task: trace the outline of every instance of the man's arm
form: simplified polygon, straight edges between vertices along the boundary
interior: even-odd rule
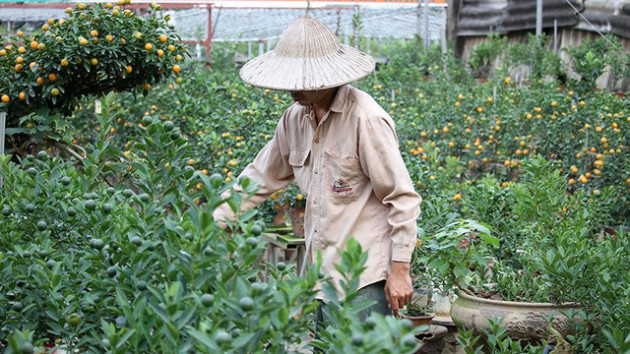
[[[256,183],[256,193],[248,198],[244,198],[241,205],[241,212],[254,208],[265,200],[273,193],[278,190],[287,186],[293,179],[293,171],[288,162],[289,148],[285,127],[286,111],[277,126],[274,136],[257,155],[253,162],[248,165],[238,177],[246,176],[250,179],[252,183]],[[220,224],[224,224],[225,220],[234,220],[235,214],[226,202],[219,206],[213,213],[214,218],[219,221]],[[238,192],[242,192],[240,186],[235,185],[234,189]],[[226,199],[230,194],[228,191],[222,195]]]
[[[416,220],[420,212],[419,207],[421,200],[420,196],[414,190],[412,182],[399,150],[398,143],[393,123],[389,119],[380,117],[373,117],[361,121],[359,140],[359,155],[363,171],[370,179],[375,194],[380,201],[390,208],[387,220],[392,227],[391,238],[392,236],[391,272],[387,280],[386,293],[392,309],[395,313],[409,301],[413,292],[412,282],[409,273],[411,256],[416,243]]]

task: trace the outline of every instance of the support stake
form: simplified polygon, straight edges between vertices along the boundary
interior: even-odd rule
[[[424,7],[424,28],[425,40],[424,44],[426,49],[430,48],[431,40],[430,42],[429,33],[429,0],[425,0]]]
[[[557,53],[558,51],[558,30],[557,19],[554,19],[554,52]]]
[[[543,0],[537,0],[536,3],[536,36],[540,36],[542,33],[543,12]]]
[[[6,112],[0,112],[0,155],[4,155],[5,136]]]

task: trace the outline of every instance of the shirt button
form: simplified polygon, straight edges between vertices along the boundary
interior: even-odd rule
[[[316,143],[319,143],[319,139],[315,139],[314,142],[314,143],[318,144]]]
[[[318,174],[318,171],[316,170],[315,169],[314,174]]]

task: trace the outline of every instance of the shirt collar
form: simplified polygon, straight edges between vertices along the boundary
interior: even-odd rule
[[[344,85],[340,87],[339,87],[334,99],[333,100],[330,107],[330,111],[337,112],[343,112],[345,105],[347,101],[347,97],[351,87],[350,85]]]
[[[339,87],[333,100],[330,107],[329,112],[335,112],[339,113],[343,112],[349,92],[351,87],[350,85],[344,85]],[[305,114],[306,118],[310,121],[314,120],[315,116],[312,107],[313,106],[305,107]]]

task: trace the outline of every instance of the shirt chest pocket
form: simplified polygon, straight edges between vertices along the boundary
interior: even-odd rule
[[[308,193],[310,182],[310,163],[309,159],[310,155],[310,149],[306,149],[304,150],[298,150],[290,152],[288,161],[292,168],[295,179],[302,192]]]
[[[327,151],[325,153],[325,184],[324,188],[332,201],[348,202],[357,199],[360,194],[360,191],[363,184],[363,173],[360,166],[360,162],[358,157],[353,155],[341,155]]]

